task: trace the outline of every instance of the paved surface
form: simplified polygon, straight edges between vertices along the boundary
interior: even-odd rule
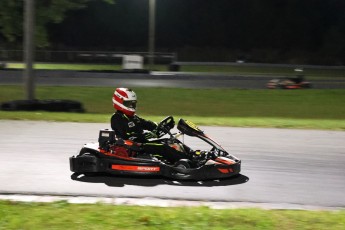
[[[128,73],[100,72],[73,71],[59,70],[36,70],[36,84],[41,85],[46,85],[99,86],[105,86],[140,87],[168,87],[191,88],[235,88],[258,89],[265,89],[267,83],[269,79],[284,77],[282,76],[237,76],[233,75],[229,76],[224,74],[196,73],[170,72],[154,72],[151,74]],[[9,70],[0,70],[0,85],[15,84],[23,84],[22,73],[21,71]],[[320,89],[330,89],[345,88],[345,80],[338,79],[340,80],[317,80],[313,81],[313,88]]]
[[[96,196],[112,198],[145,198],[149,197],[153,199],[206,201],[268,204],[281,208],[291,205],[313,206],[329,208],[345,208],[345,199],[344,195],[345,187],[345,132],[248,128],[202,127],[206,132],[243,161],[241,175],[236,178],[218,181],[195,182],[172,181],[162,178],[90,177],[74,177],[69,169],[69,157],[77,153],[84,143],[97,140],[99,128],[109,128],[109,124],[95,124],[22,121],[12,121],[0,120],[0,194],[10,194],[63,195],[92,197]],[[194,147],[200,145],[186,136],[185,141]]]

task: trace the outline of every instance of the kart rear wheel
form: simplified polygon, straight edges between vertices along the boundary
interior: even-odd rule
[[[75,157],[74,156],[70,158],[70,165],[71,171],[80,174],[82,174],[87,177],[95,176],[99,174],[98,169],[98,158],[96,153],[91,150],[93,149],[84,148],[82,149],[81,149],[79,154]]]
[[[303,87],[304,88],[308,89],[312,88],[312,87],[311,83],[306,83],[308,84],[304,84]]]
[[[93,172],[87,172],[89,173],[84,173],[83,172],[84,176],[89,177],[94,177],[99,175],[99,173]]]
[[[79,153],[78,156],[97,156],[97,154],[96,150],[94,150],[87,148],[82,148]]]
[[[93,177],[98,175],[100,173],[94,172],[84,172],[84,174],[83,172],[84,176],[89,177]],[[82,152],[84,153],[80,153],[80,156],[84,157],[83,156],[89,157],[87,156],[96,156],[90,152],[86,150],[84,151]]]

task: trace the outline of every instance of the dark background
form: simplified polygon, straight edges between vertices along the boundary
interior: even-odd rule
[[[248,61],[278,63],[291,63],[345,65],[345,0],[339,0],[178,0],[156,0],[156,51],[178,52],[178,59],[206,61],[234,61],[241,59]],[[49,28],[53,46],[61,48],[109,50],[116,51],[147,51],[148,35],[148,0],[117,0],[115,5],[110,5],[99,1],[90,3],[86,9],[69,13],[63,23]]]
[[[309,64],[338,65],[345,65],[345,0],[156,0],[156,52],[176,52],[180,61],[232,61],[243,60],[247,62]],[[116,0],[116,4],[111,5],[101,1],[91,1],[86,8],[68,12],[64,21],[60,24],[48,24],[48,31],[50,46],[44,49],[57,50],[91,50],[119,52],[124,51],[148,51],[148,0]]]

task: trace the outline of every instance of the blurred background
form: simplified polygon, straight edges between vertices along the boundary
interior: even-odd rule
[[[339,108],[344,97],[345,79],[345,0],[261,0],[187,0],[77,0],[72,2],[68,0],[25,0],[18,1],[0,0],[0,66],[1,102],[17,99],[75,99],[81,101],[89,112],[107,114],[113,112],[107,101],[114,87],[124,86],[133,88],[142,94],[149,94],[142,97],[142,112],[148,115],[157,115],[163,111],[175,114],[180,111],[197,116],[212,116],[201,108],[197,109],[192,106],[199,103],[182,104],[184,98],[195,100],[208,97],[207,92],[197,90],[215,88],[213,94],[218,98],[208,102],[208,108],[224,104],[216,115],[217,109],[210,110],[216,116],[221,115],[225,117],[248,117],[256,115],[262,117],[314,118],[335,119],[343,118],[343,111]],[[162,106],[160,110],[151,109],[149,87],[180,88],[180,94],[185,96],[179,99],[172,111],[166,108],[170,95],[167,90],[158,92],[161,98],[168,94],[167,100],[153,100]],[[294,98],[282,97],[283,93],[249,92],[247,97],[236,91],[219,91],[218,89],[274,89],[278,88],[291,89],[311,88],[316,89],[341,89],[335,93],[333,91],[293,92]],[[86,86],[101,87],[94,92],[89,89],[86,97],[83,88],[64,88],[62,93],[56,93],[62,89],[43,88],[47,86]],[[246,106],[253,101],[252,96],[261,100],[255,101],[255,111],[247,111]],[[136,55],[143,59],[125,59],[126,55]],[[12,109],[16,105],[6,104],[5,109]],[[237,104],[228,102],[230,97],[234,97]],[[274,108],[277,113],[273,115],[267,107]],[[135,62],[143,65],[127,67]],[[197,89],[187,91],[181,88]],[[271,98],[281,98],[274,102]],[[35,84],[40,86],[35,91]],[[26,86],[24,91],[20,84]],[[241,106],[234,109],[235,104]],[[283,94],[290,95],[290,91]],[[204,104],[209,100],[202,100]],[[325,109],[332,105],[332,109]],[[82,111],[79,107],[75,111]]]
[[[157,62],[187,61],[275,63],[323,65],[345,65],[345,2],[341,0],[264,0],[260,1],[252,0],[219,0],[215,1],[207,0],[155,0],[154,19],[154,52],[164,58],[157,58]],[[48,1],[36,0],[36,61],[46,62],[91,62],[112,63],[119,60],[115,54],[148,52],[149,34],[149,0],[80,0],[71,2],[66,0],[52,0]],[[23,1],[2,0],[0,4],[0,61],[22,61],[23,40]]]

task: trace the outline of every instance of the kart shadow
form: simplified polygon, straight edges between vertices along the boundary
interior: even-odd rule
[[[115,176],[106,175],[88,176],[81,174],[74,173],[71,175],[71,179],[76,181],[88,183],[102,183],[110,187],[123,187],[126,185],[132,185],[150,187],[161,185],[187,186],[203,187],[226,186],[236,185],[245,183],[249,181],[248,177],[241,174],[234,176],[230,178],[222,179],[201,181],[183,180],[170,180],[165,178],[157,177],[151,177]]]

